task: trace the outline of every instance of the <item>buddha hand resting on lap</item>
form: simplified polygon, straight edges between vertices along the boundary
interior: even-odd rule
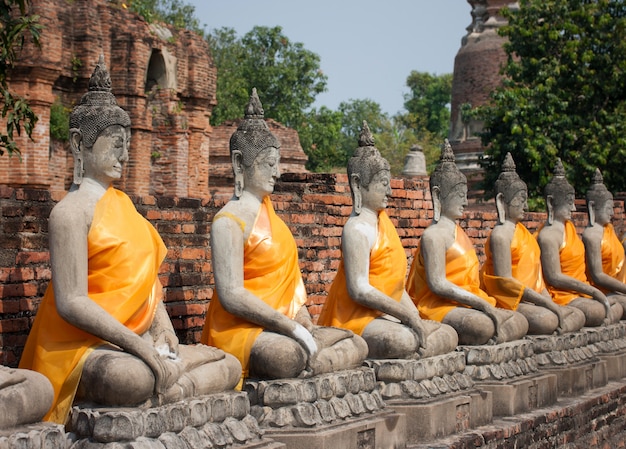
[[[405,279],[407,268],[406,254],[394,226],[385,212],[388,198],[391,194],[391,177],[389,164],[374,146],[373,138],[365,121],[359,141],[359,146],[348,163],[348,173],[353,202],[353,212],[344,227],[342,235],[342,260],[319,319],[320,324],[346,328],[362,336],[368,344],[370,358],[415,358],[442,354],[454,350],[458,341],[456,333],[450,326],[432,321],[424,321],[405,290]]]
[[[49,221],[49,233],[52,280],[41,303],[19,366],[42,372],[54,386],[54,402],[45,419],[64,424],[74,401],[111,406],[128,406],[159,404],[233,388],[238,383],[240,366],[235,358],[219,350],[202,345],[192,346],[179,345],[162,300],[163,293],[157,272],[167,250],[155,228],[138,213],[128,196],[112,187],[112,182],[121,178],[123,164],[128,161],[131,122],[127,113],[118,106],[112,93],[109,75],[102,56],[90,80],[89,91],[70,115],[70,144],[75,159],[74,184],[70,191],[52,210]]]
[[[215,283],[215,292],[209,307],[202,340],[236,356],[242,364],[244,378],[289,378],[307,376],[360,366],[367,354],[367,346],[363,339],[347,330],[314,326],[305,304],[307,296],[299,268],[297,248],[291,232],[274,211],[270,197],[280,173],[280,144],[263,119],[264,113],[257,92],[253,90],[244,118],[230,140],[230,150],[235,180],[235,195],[214,217],[210,239]]]
[[[479,272],[479,263],[473,244],[456,221],[462,217],[467,201],[467,180],[457,167],[450,144],[446,141],[443,147],[440,161],[430,178],[430,186],[434,209],[434,219],[422,236],[410,270],[407,290],[423,317],[442,322],[451,326],[458,332],[460,344],[473,345],[508,342],[523,337],[528,329],[528,323],[524,316],[515,311],[496,308],[496,299],[480,289]]]

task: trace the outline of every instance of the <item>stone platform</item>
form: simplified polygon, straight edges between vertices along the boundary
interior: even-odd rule
[[[491,393],[477,390],[471,377],[465,373],[465,357],[460,351],[418,360],[367,360],[366,364],[374,369],[382,396],[389,408],[406,415],[407,421],[407,444],[438,438],[489,423],[492,418],[492,410]]]
[[[265,381],[246,381],[244,389],[248,394],[251,406],[250,412],[256,419],[267,437],[285,444],[288,449],[360,448],[365,449],[403,448],[406,429],[405,416],[385,409],[385,404],[377,388],[374,370],[368,367],[361,368],[316,376],[305,379],[288,379]]]
[[[583,393],[588,390],[606,385],[608,381],[623,379],[626,375],[626,322],[620,322],[612,325],[581,329],[580,331],[558,336],[535,336],[527,338],[533,342],[533,346],[540,369],[557,373],[559,377],[559,395],[575,395]]]
[[[70,447],[72,442],[68,435],[66,434],[64,426],[51,423],[36,423],[17,427],[10,429],[0,430],[0,449],[66,449]]]
[[[247,395],[241,392],[227,392],[193,398],[155,408],[89,408],[78,406],[73,407],[67,430],[74,441],[70,449],[121,449],[122,447],[148,449],[191,449],[216,447],[223,448],[233,447],[251,449],[277,449],[285,446],[263,437],[263,432],[259,427],[257,421],[249,414],[250,408]]]
[[[555,403],[557,399],[557,382],[556,375],[539,371],[533,348],[533,343],[525,339],[501,344],[485,346],[459,346],[458,350],[465,354],[466,368],[465,372],[473,379],[477,388],[491,392],[493,396],[493,416],[510,416]]]
[[[583,330],[588,337],[588,343],[595,354],[602,360],[606,362],[607,374],[608,380],[618,380],[626,377],[626,322],[622,321],[613,325],[594,328],[584,328]]]
[[[626,402],[626,382],[611,382],[602,388],[591,390],[579,396],[563,398],[559,398],[556,404],[513,416],[497,418],[490,424],[461,433],[432,441],[407,446],[408,449],[546,449],[550,448],[569,449],[617,449],[626,447],[626,416],[624,406]]]

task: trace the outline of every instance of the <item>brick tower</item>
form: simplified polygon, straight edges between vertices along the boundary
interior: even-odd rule
[[[475,134],[482,130],[482,123],[475,120],[465,120],[463,112],[464,108],[481,106],[488,101],[490,92],[501,83],[500,67],[506,62],[506,54],[503,48],[504,38],[498,35],[498,29],[507,23],[500,13],[503,7],[518,8],[517,3],[509,0],[467,0],[471,6],[472,23],[467,28],[467,33],[455,58],[451,105],[451,130],[449,139],[455,153],[457,164],[469,179],[470,187],[482,178],[482,171],[478,162],[483,150],[480,138]]]

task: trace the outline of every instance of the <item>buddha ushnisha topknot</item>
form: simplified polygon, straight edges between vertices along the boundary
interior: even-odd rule
[[[244,118],[239,125],[237,129],[230,138],[230,152],[237,151],[241,151],[244,166],[249,167],[251,166],[259,153],[264,149],[272,147],[280,149],[280,142],[271,132],[264,119],[264,111],[260,100],[257,93],[256,88],[253,88],[249,101],[244,110]]]

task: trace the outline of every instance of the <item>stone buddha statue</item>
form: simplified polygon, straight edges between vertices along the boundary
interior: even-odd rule
[[[529,324],[523,315],[515,311],[496,308],[496,299],[480,289],[479,262],[472,242],[456,221],[462,217],[467,201],[467,180],[457,167],[451,146],[446,139],[443,146],[440,161],[430,177],[430,187],[434,210],[433,221],[423,233],[414,257],[407,284],[407,291],[423,317],[450,325],[457,331],[460,345],[477,345],[513,341],[526,335]]]
[[[388,199],[392,192],[390,166],[375,147],[373,138],[365,121],[359,139],[359,146],[349,160],[347,169],[353,204],[353,211],[342,231],[342,260],[319,318],[319,324],[346,328],[363,337],[369,346],[369,358],[379,359],[400,358],[405,359],[443,354],[454,350],[458,341],[457,333],[449,326],[433,321],[422,320],[417,309],[406,292],[405,287],[407,261],[404,249],[394,226],[385,211]]]
[[[586,275],[585,248],[571,220],[571,215],[575,208],[575,190],[565,178],[565,170],[559,158],[554,170],[554,176],[546,186],[544,192],[548,212],[547,221],[540,230],[537,238],[541,251],[541,265],[548,290],[556,304],[567,305],[580,309],[585,314],[585,326],[596,326],[606,323],[616,323],[622,315],[622,307],[612,299],[608,299],[604,293],[589,283]]]
[[[202,337],[202,341],[235,355],[241,361],[243,378],[266,379],[303,377],[360,366],[367,355],[367,345],[363,339],[347,330],[314,326],[305,304],[307,297],[299,266],[296,243],[289,229],[274,211],[270,197],[280,173],[280,142],[270,131],[264,120],[264,112],[257,93],[253,90],[244,118],[230,140],[230,150],[235,182],[234,196],[214,217],[210,238],[215,284],[215,293],[210,303]]]
[[[163,290],[158,278],[158,271],[167,250],[154,227],[137,212],[129,197],[112,186],[112,182],[121,178],[123,164],[128,161],[131,122],[127,113],[118,106],[112,93],[110,78],[102,55],[89,82],[89,90],[70,114],[70,144],[74,159],[74,185],[68,194],[53,208],[49,220],[49,236],[52,279],[43,297],[19,366],[43,373],[54,387],[54,401],[44,420],[65,424],[71,405],[76,402],[113,406],[147,406],[176,401],[184,398],[232,389],[238,382],[241,366],[234,357],[214,348],[180,345],[162,301]]]
[[[498,217],[498,222],[489,235],[485,245],[486,260],[481,270],[481,283],[484,290],[497,301],[496,306],[505,309],[519,311],[529,322],[528,334],[549,334],[575,331],[583,327],[585,320],[584,314],[578,309],[567,306],[560,306],[553,301],[545,286],[541,269],[540,250],[536,239],[521,222],[527,210],[527,187],[517,174],[511,153],[507,153],[502,166],[502,170],[495,184],[495,199]]]
[[[53,398],[52,386],[46,377],[34,371],[23,369],[14,369],[0,365],[0,405],[0,430],[6,429],[26,424],[40,422],[52,404]]]
[[[586,197],[588,209],[589,222],[581,237],[585,247],[585,257],[587,272],[587,277],[593,285],[602,291],[608,297],[619,302],[626,313],[626,274],[625,253],[624,248],[611,223],[611,219],[614,214],[614,204],[613,197],[604,184],[601,172],[596,169],[591,186],[587,192]]]

